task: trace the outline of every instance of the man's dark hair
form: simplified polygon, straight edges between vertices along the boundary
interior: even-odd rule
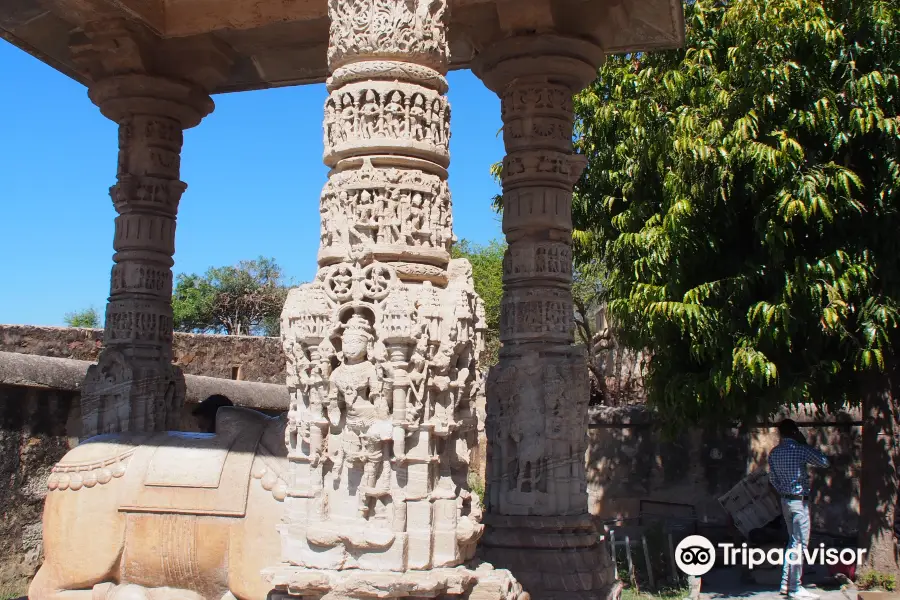
[[[233,402],[225,396],[220,394],[215,394],[208,397],[197,406],[192,413],[195,416],[207,416],[214,419],[218,410],[223,407],[230,407],[234,406]]]
[[[789,438],[801,442],[805,441],[799,428],[795,421],[791,419],[783,419],[778,425],[779,435],[783,438]]]

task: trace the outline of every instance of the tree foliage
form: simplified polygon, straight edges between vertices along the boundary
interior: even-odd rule
[[[475,289],[485,304],[485,313],[488,329],[486,336],[487,356],[483,368],[490,367],[497,362],[500,343],[499,337],[500,310],[502,295],[503,257],[506,250],[506,243],[494,240],[486,245],[479,245],[464,239],[454,245],[451,252],[452,258],[467,258],[472,265],[472,271]]]
[[[101,321],[98,313],[95,308],[91,307],[83,310],[67,313],[64,318],[66,325],[70,327],[97,328],[101,327]]]
[[[278,335],[280,317],[289,287],[284,281],[281,267],[271,258],[260,257],[255,260],[240,261],[236,266],[217,267],[211,268],[202,276],[195,274],[178,274],[172,300],[175,330],[189,332],[224,333],[230,335]]]
[[[886,0],[698,0],[686,6],[687,42],[684,50],[611,58],[601,70],[597,82],[576,99],[578,146],[590,159],[574,200],[576,257],[583,264],[599,261],[605,273],[605,291],[621,342],[652,353],[646,382],[649,400],[670,428],[710,421],[753,420],[786,405],[811,401],[828,408],[861,403],[863,409],[860,538],[871,565],[896,570],[892,527],[897,495],[897,332],[900,291],[900,119],[900,4]]]
[[[898,69],[900,65],[898,5],[883,0],[699,0],[686,6],[687,40],[685,49],[645,55],[610,57],[594,85],[576,99],[578,147],[590,160],[574,199],[576,257],[584,265],[602,257],[610,313],[628,346],[653,350],[648,379],[650,401],[674,424],[709,418],[754,418],[788,403],[812,400],[834,405],[857,400],[861,377],[887,368],[898,321],[900,144]]]

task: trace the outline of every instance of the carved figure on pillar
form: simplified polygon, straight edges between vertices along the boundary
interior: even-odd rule
[[[546,34],[507,38],[485,49],[473,62],[473,71],[500,96],[506,154],[503,164],[503,229],[509,245],[504,261],[499,363],[491,369],[487,382],[486,428],[488,443],[486,532],[482,540],[482,556],[498,567],[509,568],[531,596],[545,600],[604,600],[617,593],[612,562],[599,544],[588,510],[584,459],[587,437],[588,374],[583,353],[573,346],[573,307],[571,293],[571,193],[586,161],[572,148],[572,95],[592,80],[604,58],[602,48],[588,41]],[[565,555],[548,549],[561,545],[570,549]]]
[[[471,597],[517,600],[520,588],[507,572],[469,565],[482,529],[480,499],[468,489],[468,459],[477,442],[477,412],[473,403],[477,370],[477,299],[468,262],[449,259],[453,237],[447,176],[449,127],[445,75],[448,56],[444,22],[447,0],[329,0],[331,28],[329,95],[325,107],[325,163],[333,168],[320,196],[323,225],[316,280],[290,292],[281,318],[288,365],[321,364],[319,370],[307,366],[309,375],[288,382],[292,399],[289,418],[297,433],[289,444],[290,471],[281,536],[283,563],[264,571],[277,593],[301,598],[340,597]]]

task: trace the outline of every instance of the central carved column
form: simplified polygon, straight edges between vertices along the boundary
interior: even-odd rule
[[[306,598],[447,597],[517,599],[520,589],[507,572],[467,566],[482,532],[480,499],[468,489],[469,454],[478,441],[474,396],[481,380],[476,358],[482,348],[481,300],[475,295],[469,262],[449,259],[453,237],[451,203],[447,180],[450,109],[447,100],[446,0],[330,0],[328,8],[331,21],[328,90],[324,122],[325,163],[332,168],[321,195],[321,236],[316,280],[291,291],[281,317],[291,403],[286,436],[291,472],[284,488],[286,515],[281,530],[283,564],[265,571],[278,593]]]
[[[486,532],[482,542],[482,556],[498,567],[508,568],[535,600],[568,600],[604,598],[616,592],[608,553],[602,550],[588,510],[585,471],[589,377],[582,351],[573,346],[571,215],[572,190],[585,165],[584,157],[573,153],[572,135],[573,121],[572,95],[593,79],[603,59],[602,49],[586,41],[550,35],[510,37],[486,49],[474,60],[473,71],[500,96],[506,156],[503,165],[503,227],[509,246],[504,262],[500,363],[490,373],[487,384],[488,459]]]

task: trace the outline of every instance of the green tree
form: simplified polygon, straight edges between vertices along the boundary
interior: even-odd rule
[[[101,326],[100,318],[98,312],[92,307],[83,310],[67,313],[64,317],[64,321],[68,327],[97,328]]]
[[[282,268],[271,258],[260,257],[255,260],[241,261],[235,266],[218,267],[210,268],[203,277],[196,274],[178,274],[172,300],[175,331],[219,333],[231,335],[279,335],[280,315],[290,286],[284,282]]]
[[[505,242],[494,240],[486,245],[475,244],[464,239],[454,245],[451,252],[452,258],[467,258],[472,265],[472,270],[475,289],[485,304],[485,313],[488,329],[486,335],[486,360],[482,367],[487,368],[497,363],[500,344],[499,337],[500,309],[502,294],[503,258],[507,247]]]
[[[576,99],[578,147],[590,160],[574,199],[576,258],[580,264],[600,263],[605,274],[604,287],[619,339],[634,349],[649,349],[648,400],[673,427],[701,422],[750,421],[784,406],[810,401],[829,408],[861,403],[864,417],[860,539],[874,569],[895,570],[892,528],[897,495],[897,444],[896,359],[900,265],[900,120],[900,11],[897,3],[886,0],[697,0],[686,5],[687,41],[683,50],[609,58],[595,83]]]

